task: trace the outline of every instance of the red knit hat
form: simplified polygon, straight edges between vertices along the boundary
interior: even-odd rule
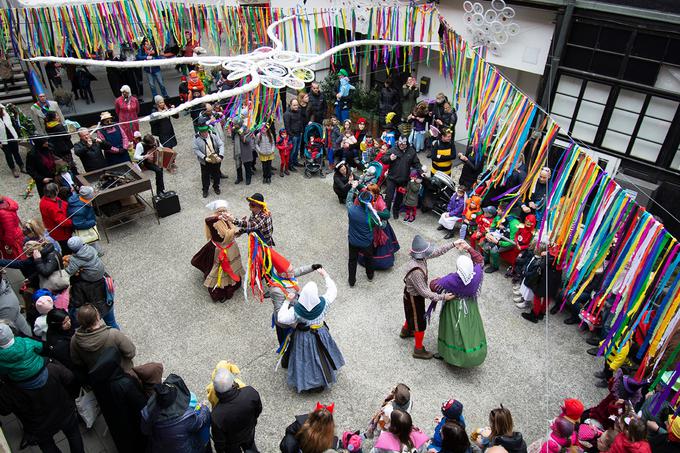
[[[570,399],[565,399],[562,408],[562,414],[570,419],[574,421],[579,421],[585,409],[583,403],[577,399]]]
[[[365,118],[362,117],[358,119],[357,124],[366,124],[367,122]]]
[[[287,272],[290,266],[290,262],[284,257],[278,253],[274,249],[270,249],[271,255],[272,264],[274,268],[277,273],[283,273]]]

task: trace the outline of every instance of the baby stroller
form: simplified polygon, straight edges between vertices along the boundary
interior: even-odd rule
[[[323,129],[320,123],[310,123],[305,129],[303,136],[305,147],[304,155],[306,159],[304,167],[304,174],[306,178],[310,178],[315,175],[319,175],[321,177],[325,177],[323,170],[323,163],[325,150],[322,137],[323,137]]]
[[[359,183],[362,185],[376,184],[380,185],[382,175],[383,167],[380,162],[373,161],[368,164],[359,178]]]

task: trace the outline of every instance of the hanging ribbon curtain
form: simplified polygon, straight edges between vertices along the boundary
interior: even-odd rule
[[[574,303],[599,274],[603,282],[583,311],[584,319],[597,320],[607,311],[611,313],[611,327],[598,352],[605,356],[616,353],[629,343],[640,325],[649,325],[643,344],[636,355],[642,362],[637,378],[655,378],[658,384],[660,374],[669,369],[675,371],[670,384],[663,389],[663,400],[680,398],[670,388],[680,374],[673,361],[680,351],[671,351],[674,357],[660,364],[662,353],[668,349],[669,340],[680,328],[680,276],[676,270],[680,262],[680,244],[646,211],[635,204],[629,195],[574,141],[570,141],[552,172],[538,240],[545,236],[557,251],[557,262],[562,268],[565,303]],[[509,81],[478,51],[471,50],[463,39],[440,17],[441,72],[453,82],[451,98],[455,104],[465,103],[469,144],[475,161],[488,170],[486,181],[504,187],[521,162],[520,156],[531,148],[530,163],[526,177],[516,193],[506,190],[502,196],[510,200],[505,216],[512,205],[527,200],[537,185],[541,170],[548,163],[548,153],[560,129],[554,120]],[[539,114],[546,116],[537,123]],[[534,139],[533,147],[526,146]]]

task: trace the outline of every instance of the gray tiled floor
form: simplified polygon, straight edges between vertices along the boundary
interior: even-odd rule
[[[486,276],[479,302],[489,341],[489,352],[485,363],[477,369],[457,369],[436,361],[418,361],[409,356],[413,344],[396,336],[403,321],[402,281],[409,243],[416,232],[441,244],[435,217],[420,212],[415,223],[391,222],[403,247],[392,270],[378,273],[371,284],[359,273],[357,287],[350,289],[346,282],[346,213],[331,190],[332,179],[304,179],[300,174],[284,178],[274,177],[271,185],[262,185],[259,171],[251,186],[234,185],[234,171],[230,148],[222,168],[231,178],[222,182],[223,196],[237,215],[246,215],[245,197],[257,191],[263,193],[274,215],[276,248],[296,264],[321,262],[340,287],[338,299],[329,311],[328,324],[347,362],[333,388],[319,395],[298,395],[286,385],[285,370],[274,371],[276,338],[270,327],[271,309],[269,302],[245,301],[241,291],[225,304],[211,303],[197,271],[189,263],[192,256],[204,243],[202,220],[207,213],[201,196],[198,165],[190,149],[192,132],[186,116],[174,122],[179,140],[178,174],[166,175],[166,187],[179,193],[183,211],[157,223],[150,217],[112,231],[110,244],[105,244],[105,264],[118,283],[116,309],[119,323],[137,345],[136,363],[161,361],[166,372],[182,375],[190,388],[201,397],[215,363],[224,358],[241,366],[243,380],[260,391],[265,406],[257,428],[257,441],[263,452],[276,452],[279,440],[294,415],[311,410],[317,401],[336,402],[336,430],[364,429],[381,400],[397,382],[406,382],[413,391],[415,423],[430,433],[442,401],[455,396],[464,403],[469,428],[486,425],[489,410],[501,403],[513,412],[517,429],[523,432],[528,443],[544,434],[548,420],[558,413],[560,401],[566,397],[580,397],[588,407],[598,402],[605,392],[593,387],[592,374],[602,363],[585,354],[584,335],[562,323],[564,314],[549,318],[547,330],[544,323],[534,325],[523,320],[511,300],[510,284],[500,273]],[[37,213],[37,197],[22,200],[26,179],[14,180],[5,165],[0,163],[0,192],[20,201],[20,217],[27,219]],[[430,276],[438,276],[453,271],[456,251],[430,262]],[[426,334],[426,347],[436,349],[437,316]],[[240,253],[245,254],[245,238],[239,239]],[[315,275],[302,278],[303,283],[313,279],[324,284]],[[208,201],[217,198],[212,192]]]

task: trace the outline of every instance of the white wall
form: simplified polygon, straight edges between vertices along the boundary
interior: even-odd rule
[[[508,43],[504,45],[499,56],[488,54],[489,63],[540,75],[544,73],[546,61],[549,54],[555,27],[555,12],[534,8],[508,5],[515,9],[516,14],[514,20],[520,27],[519,34],[509,39]],[[471,37],[467,31],[463,19],[463,0],[443,0],[438,6],[440,12],[447,21],[464,39],[471,41]],[[490,8],[490,1],[478,1],[486,9]]]

